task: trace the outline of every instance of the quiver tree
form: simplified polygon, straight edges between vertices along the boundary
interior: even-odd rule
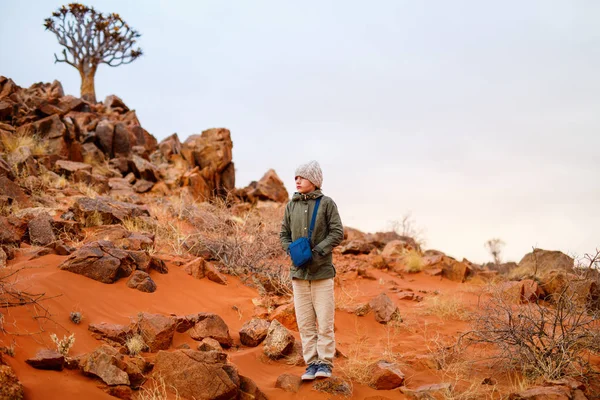
[[[76,3],[72,3],[67,6],[63,6],[56,11],[52,13],[52,17],[45,20],[44,27],[56,35],[59,43],[64,47],[61,58],[55,54],[55,62],[65,62],[78,70],[81,77],[81,98],[91,102],[96,102],[94,79],[99,64],[103,63],[113,67],[130,63],[143,54],[141,48],[133,49],[137,39],[142,35],[133,29],[116,13],[104,15],[93,8]]]

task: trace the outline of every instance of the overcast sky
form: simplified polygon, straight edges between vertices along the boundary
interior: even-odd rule
[[[372,232],[388,228],[390,222],[411,211],[417,225],[424,229],[428,247],[478,262],[490,260],[483,243],[495,236],[506,241],[505,258],[517,261],[534,246],[580,255],[600,247],[600,1],[348,1],[222,1],[100,1],[85,2],[103,12],[117,12],[140,33],[144,56],[130,65],[113,68],[101,65],[95,81],[98,100],[115,93],[136,111],[143,126],[159,140],[175,132],[183,139],[211,127],[228,127],[232,133],[237,187],[244,187],[273,167],[292,193],[295,166],[312,159],[320,161],[324,174],[323,191],[337,202],[345,225]],[[60,79],[67,94],[79,95],[78,71],[64,63],[54,64],[54,53],[61,50],[53,34],[44,30],[42,21],[63,3],[53,0],[18,1],[0,0],[0,73],[23,86]]]

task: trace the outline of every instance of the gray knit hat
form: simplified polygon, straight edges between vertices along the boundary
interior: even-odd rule
[[[308,180],[312,183],[318,188],[322,188],[323,176],[322,171],[320,166],[318,162],[313,160],[306,164],[301,165],[296,169],[295,173],[295,177],[299,176]]]

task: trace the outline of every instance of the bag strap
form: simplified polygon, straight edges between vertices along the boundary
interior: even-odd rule
[[[321,197],[320,197],[316,199],[316,200],[312,217],[309,229],[308,235],[308,239],[310,240],[314,227],[317,213],[321,199]]]

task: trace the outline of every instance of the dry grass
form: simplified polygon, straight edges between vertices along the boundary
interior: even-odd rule
[[[104,219],[102,213],[101,213],[97,211],[94,211],[89,214],[86,217],[84,222],[84,226],[87,227],[93,227],[100,226],[104,225]]]
[[[433,315],[439,317],[440,319],[467,320],[469,316],[469,312],[467,308],[464,304],[461,297],[439,295],[426,298],[422,303],[425,308],[426,315]]]
[[[357,282],[352,282],[352,286],[345,284],[340,280],[336,278],[336,286],[334,291],[335,309],[343,309],[355,303],[355,299],[363,293],[359,290]]]
[[[167,390],[167,386],[162,376],[158,375],[157,377],[150,378],[146,385],[141,387],[135,398],[138,400],[166,400],[169,398],[169,394]],[[175,388],[171,387],[171,388],[175,393],[175,399],[179,400],[180,398]]]
[[[421,255],[417,251],[411,250],[407,254],[403,256],[403,260],[406,267],[406,271],[409,273],[415,273],[423,271],[423,260]]]
[[[135,356],[137,355],[147,348],[147,346],[141,335],[137,334],[127,339],[125,344],[130,355]]]
[[[32,155],[43,155],[47,153],[47,143],[41,140],[37,136],[20,133],[21,134],[7,135],[1,136],[2,143],[4,150],[8,155],[17,151],[21,148],[29,148]]]
[[[96,188],[92,185],[90,185],[84,182],[78,182],[74,184],[74,188],[78,191],[83,195],[90,198],[96,198],[100,195],[99,194]]]

